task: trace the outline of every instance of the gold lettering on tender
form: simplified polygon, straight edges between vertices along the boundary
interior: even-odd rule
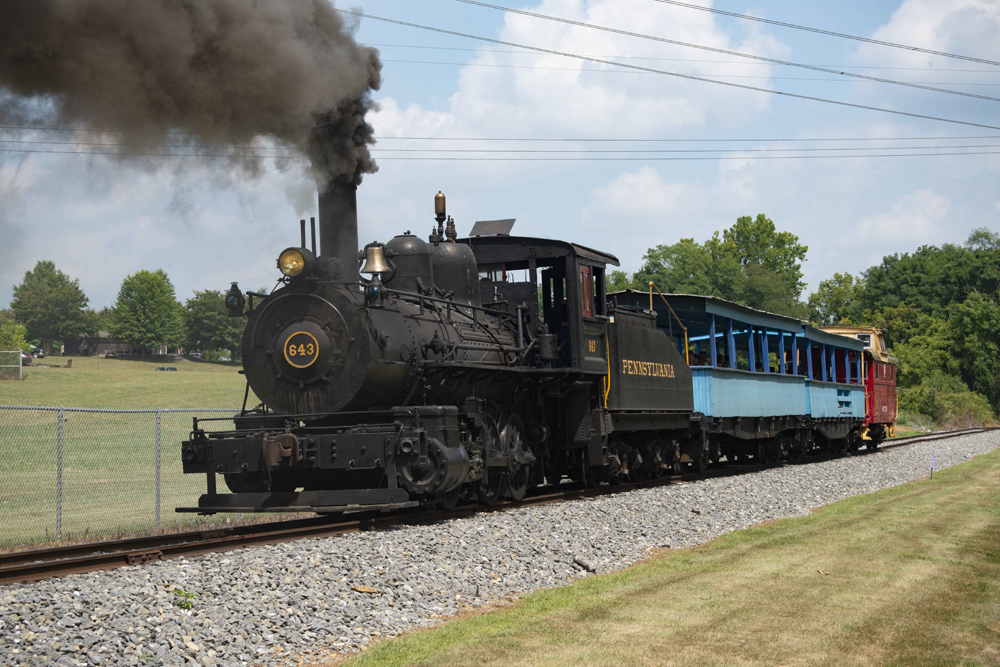
[[[622,374],[627,375],[635,375],[662,378],[675,378],[675,370],[673,364],[665,364],[657,362],[650,362],[622,359]]]

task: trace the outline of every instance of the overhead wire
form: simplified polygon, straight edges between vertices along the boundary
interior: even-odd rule
[[[551,71],[565,71],[604,74],[631,74],[635,75],[648,74],[647,72],[637,72],[626,70],[584,69],[569,67],[552,67],[532,65],[514,65],[490,63],[476,63],[395,59],[382,58],[381,62],[390,63],[440,65],[466,67],[510,69],[540,70]],[[743,75],[735,74],[703,73],[703,76],[712,77],[748,79],[810,81],[853,83],[881,83],[878,81],[856,81],[840,78],[792,77],[765,75]],[[923,84],[971,86],[1000,86],[1000,82],[993,83],[987,82],[948,82],[928,81]]]
[[[906,153],[850,154],[760,155],[744,155],[752,151],[734,150],[730,152],[745,154],[739,155],[692,156],[688,155],[679,156],[605,157],[480,157],[450,156],[379,156],[379,161],[510,161],[527,162],[550,161],[593,161],[740,161],[763,160],[864,158],[957,156],[1000,154],[1000,150],[994,151],[979,151]],[[18,149],[0,149],[0,153],[35,154],[52,154],[86,156],[117,156],[169,158],[213,158],[232,159],[236,157],[304,161],[308,158],[299,156],[249,155],[212,154],[198,153],[194,154],[131,152]],[[941,151],[956,147],[940,147]],[[895,147],[884,150],[900,150]]]
[[[929,49],[847,34],[823,29],[805,26],[722,10],[720,9],[687,3],[676,0],[654,0],[660,3],[684,7],[746,20],[754,21],[782,27],[800,30],[889,47],[955,59],[1000,66],[1000,62],[969,56],[933,50]]]
[[[876,65],[817,65],[815,66],[839,69],[874,69],[914,71],[943,72],[988,73],[1000,74],[1000,70],[990,69],[983,69],[923,67],[880,66]],[[604,58],[615,57],[628,60],[647,60],[727,64],[758,65],[762,66],[766,63],[759,63],[731,60],[720,60],[685,58],[671,58],[655,56],[638,56],[586,54],[593,57]],[[430,45],[418,45],[375,43],[366,43],[362,46],[381,48],[403,48],[471,52],[481,52],[483,49],[464,47],[450,47]],[[490,49],[487,53],[530,54],[529,51],[520,50]]]
[[[335,9],[340,13],[393,24],[508,46],[527,49],[544,53],[644,71],[652,72],[683,79],[711,83],[717,85],[798,99],[907,117],[996,130],[1000,130],[999,126],[902,111],[819,97],[764,88],[731,82],[719,81],[696,76],[636,65],[589,57],[542,47],[531,46],[440,28],[343,9]]]
[[[589,23],[497,5],[476,0],[454,0],[457,2],[531,17],[601,31],[708,51],[752,59],[770,63],[822,72],[836,75],[941,93],[981,99],[1000,103],[1000,98],[925,85],[917,83],[880,78],[854,72],[843,71],[751,54],[675,40]]]
[[[665,148],[645,149],[633,148],[611,149],[559,149],[453,148],[369,148],[372,153],[491,153],[579,153],[588,154],[611,153],[713,153],[736,151],[750,153],[773,152],[812,152],[901,150],[989,148],[993,147],[1000,148],[1000,144],[952,144],[941,146],[851,146],[839,147],[757,148],[753,149],[730,147],[697,149],[689,148]],[[0,140],[0,144],[41,145],[50,146],[126,147],[130,144],[82,142]],[[272,157],[282,159],[302,157],[298,155],[279,155],[248,153],[211,154],[220,157]],[[168,145],[158,147],[164,149],[182,148],[187,149],[208,148],[196,145]],[[247,151],[258,150],[253,147],[232,146],[231,148]],[[75,151],[83,153],[104,154],[96,151]],[[170,156],[174,153],[159,153],[157,155]],[[26,149],[22,152],[31,152],[35,149]],[[767,143],[763,140],[757,143]]]

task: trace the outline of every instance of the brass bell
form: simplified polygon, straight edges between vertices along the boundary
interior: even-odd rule
[[[438,222],[444,222],[446,218],[446,202],[445,195],[440,191],[434,196],[435,218]]]
[[[364,266],[360,270],[361,273],[371,274],[375,275],[389,272],[391,270],[388,265],[385,258],[383,245],[377,244],[369,244],[365,249],[366,254]]]

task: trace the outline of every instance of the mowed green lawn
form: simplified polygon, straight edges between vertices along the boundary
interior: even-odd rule
[[[783,520],[725,536],[695,549],[665,553],[627,570],[584,580],[571,586],[530,595],[510,609],[454,621],[382,643],[349,663],[350,667],[393,665],[514,667],[582,665],[600,667],[663,665],[725,666],[776,665],[890,665],[895,666],[1000,665],[1000,453],[994,452],[925,480],[827,506],[807,517]]]
[[[59,365],[63,368],[27,367],[23,381],[0,381],[0,405],[15,405],[120,408],[192,408],[239,407],[242,403],[246,380],[238,373],[240,365],[188,361],[166,362],[149,362],[87,357],[72,357],[72,368],[65,368],[68,357],[50,357],[34,363]],[[176,367],[177,372],[156,372],[154,368],[165,365]],[[250,401],[255,405],[257,401],[251,393]]]
[[[156,526],[156,418],[154,414],[64,412],[63,426],[61,527],[63,540],[149,531]],[[65,368],[67,357],[38,360],[39,364],[57,364],[62,368],[29,367],[23,381],[0,381],[0,405],[49,406],[124,409],[165,408],[238,408],[242,403],[245,384],[238,365],[191,362],[145,362],[85,357],[73,358],[72,368]],[[56,536],[56,514],[58,438],[56,411],[0,410],[0,549],[47,541]],[[228,418],[232,412],[204,414],[194,413],[162,413],[160,423],[160,514],[163,527],[196,521],[196,515],[174,513],[176,506],[194,506],[205,487],[204,476],[182,475],[179,445],[189,436],[193,416]],[[162,364],[177,367],[175,372],[153,371]],[[257,399],[251,394],[249,404],[256,405]]]

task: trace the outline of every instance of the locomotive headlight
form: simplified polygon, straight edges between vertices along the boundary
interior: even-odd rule
[[[306,261],[301,249],[293,248],[288,248],[280,254],[277,263],[279,270],[285,275],[289,277],[295,277],[302,273],[306,265]]]

